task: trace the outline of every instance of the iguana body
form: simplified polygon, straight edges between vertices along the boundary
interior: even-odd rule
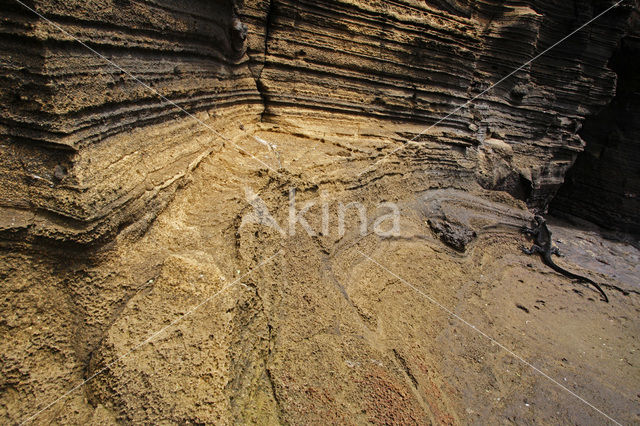
[[[524,253],[529,254],[540,253],[544,262],[550,267],[556,271],[570,278],[586,282],[594,286],[600,293],[603,297],[604,301],[608,303],[608,298],[602,289],[599,284],[588,278],[572,273],[557,265],[552,259],[552,254],[559,254],[557,248],[553,247],[552,243],[551,232],[548,228],[545,220],[542,216],[536,215],[535,220],[536,224],[534,228],[523,228],[522,231],[526,234],[531,235],[534,239],[534,245],[529,249],[523,248]]]

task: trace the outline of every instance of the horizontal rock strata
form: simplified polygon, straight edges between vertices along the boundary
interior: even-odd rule
[[[54,2],[36,1],[33,7],[40,17],[14,1],[3,1],[2,43],[0,128],[3,138],[1,166],[3,222],[0,229],[13,238],[24,238],[24,228],[31,235],[84,243],[90,242],[129,222],[162,206],[178,181],[207,153],[221,148],[233,134],[231,127],[237,121],[249,123],[262,112],[262,103],[246,59],[233,44],[234,5],[229,1],[211,3],[198,1],[182,2],[153,1],[142,3],[131,1]]]
[[[611,101],[617,76],[606,66],[624,29],[623,17],[629,10],[615,9],[506,80],[501,79],[604,10],[605,5],[585,1],[580,4],[537,1],[517,2],[420,2],[404,0],[374,3],[339,0],[323,2],[281,0],[272,2],[269,19],[266,64],[260,79],[266,101],[266,116],[275,121],[307,120],[318,116],[339,122],[346,116],[358,116],[364,120],[385,119],[409,129],[411,124],[421,124],[426,131],[417,140],[437,141],[447,132],[471,146],[467,154],[477,162],[477,179],[485,188],[506,190],[527,200],[532,207],[544,208],[585,143],[577,134],[583,119]]]
[[[184,176],[205,156],[224,147],[237,149],[232,140],[259,117],[303,128],[314,122],[364,124],[379,123],[401,135],[380,151],[387,153],[410,138],[421,144],[419,150],[400,152],[397,157],[437,177],[441,166],[448,168],[442,184],[455,186],[476,182],[486,189],[506,191],[543,210],[585,144],[578,132],[584,119],[611,101],[617,78],[607,64],[625,30],[629,7],[618,7],[507,79],[502,78],[610,6],[614,2],[480,1],[444,0],[433,1],[395,0],[391,2],[258,0],[239,2],[109,0],[29,3],[40,16],[11,0],[3,0],[0,52],[2,158],[0,162],[2,189],[0,232],[4,240],[25,241],[36,237],[89,244],[131,223],[146,223],[166,204]]]

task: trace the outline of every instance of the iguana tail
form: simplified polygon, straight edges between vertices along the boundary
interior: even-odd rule
[[[546,252],[543,257],[544,257],[545,263],[553,269],[558,272],[570,278],[581,281],[589,283],[597,289],[602,296],[604,301],[607,303],[610,303],[606,294],[602,289],[599,284],[588,278],[571,272],[561,267],[555,263]]]

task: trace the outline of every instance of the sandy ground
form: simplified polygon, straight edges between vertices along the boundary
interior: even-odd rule
[[[640,307],[639,251],[630,244],[604,239],[597,230],[554,219],[550,224],[563,255],[557,263],[604,284],[611,303],[602,303],[594,290],[551,271],[538,257],[524,255],[519,248],[530,243],[513,227],[486,228],[462,254],[443,244],[430,229],[426,198],[437,184],[416,178],[420,172],[406,167],[399,173],[398,159],[391,159],[357,181],[356,176],[371,160],[371,151],[361,150],[345,136],[338,142],[266,129],[257,136],[274,146],[270,150],[259,140],[244,140],[245,147],[279,171],[269,171],[247,156],[232,151],[206,160],[149,230],[130,228],[88,263],[81,255],[40,259],[37,254],[4,253],[0,270],[4,279],[2,333],[3,374],[2,415],[10,424],[27,419],[36,423],[150,423],[437,424],[627,424],[640,423],[640,324],[637,319]],[[361,202],[373,220],[388,212],[379,206],[382,201],[397,203],[401,212],[398,234],[379,236],[369,226],[362,236],[354,213],[346,217],[344,236],[337,231],[337,203]],[[310,235],[298,225],[294,236],[287,230],[289,189],[295,186],[298,211],[307,202],[318,202],[305,216],[317,235]],[[504,211],[518,212],[518,203],[506,200],[468,209],[471,219],[484,225],[499,223]],[[329,235],[322,233],[321,197],[328,199]],[[266,210],[284,232],[265,224]],[[370,140],[371,150],[384,141]],[[88,378],[86,385],[66,393]]]

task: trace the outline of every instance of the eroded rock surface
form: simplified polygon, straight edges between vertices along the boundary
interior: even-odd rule
[[[637,422],[635,390],[638,381],[638,282],[632,271],[639,252],[633,247],[608,242],[603,252],[596,234],[552,228],[567,256],[561,262],[606,285],[611,304],[603,304],[594,291],[555,273],[536,258],[524,255],[519,247],[526,242],[515,225],[531,215],[520,202],[503,193],[488,196],[484,190],[428,190],[437,183],[409,175],[386,175],[365,186],[358,185],[357,172],[342,174],[344,155],[352,155],[356,164],[367,166],[356,151],[344,154],[360,138],[344,137],[317,145],[316,138],[285,134],[280,127],[264,126],[257,136],[281,149],[282,172],[276,174],[233,150],[205,160],[194,173],[193,180],[136,242],[122,235],[111,248],[93,256],[92,263],[60,261],[2,255],[3,312],[9,313],[0,324],[3,361],[1,415],[19,423],[37,414],[33,422],[174,423],[204,422],[311,423],[344,422],[385,424],[391,422],[464,424],[472,422],[603,422],[602,416],[460,321],[461,317],[574,391],[622,423]],[[299,225],[293,235],[260,222],[242,221],[256,212],[247,199],[247,187],[259,198],[274,221],[286,230],[290,188],[296,188],[296,208],[316,203],[305,215],[312,230],[322,230],[322,198],[329,200],[329,233],[310,235]],[[479,231],[476,240],[461,254],[439,240],[426,221],[439,217]],[[388,212],[376,209],[381,200],[394,201],[401,209],[399,232],[383,237],[374,232],[375,219]],[[359,201],[365,206],[370,220],[363,234],[356,214],[347,215],[344,234],[338,228],[338,204]],[[597,259],[608,260],[615,251],[624,254],[613,268],[592,268]],[[583,260],[567,246],[583,243],[582,237],[593,241]],[[278,163],[272,153],[264,149],[259,158],[270,165]]]
[[[121,2],[113,0],[55,3],[39,0],[29,4],[40,16],[11,0],[4,0],[2,28],[2,136],[2,238],[17,241],[39,237],[88,245],[133,223],[143,229],[167,203],[184,178],[204,157],[223,149],[245,149],[230,142],[234,135],[249,131],[259,118],[304,129],[328,121],[363,136],[387,137],[387,128],[394,132],[380,152],[369,152],[372,161],[411,139],[413,148],[393,154],[391,161],[409,162],[455,186],[477,182],[487,189],[506,191],[535,207],[544,209],[584,144],[578,133],[583,121],[612,100],[617,78],[607,64],[626,29],[631,4],[621,5],[505,80],[505,76],[608,7],[611,2],[556,3],[536,0],[521,2],[396,0],[392,2],[255,0]]]
[[[134,221],[147,223],[164,207],[183,179],[206,155],[222,149],[238,128],[231,128],[228,123],[237,121],[250,125],[263,110],[262,101],[244,55],[244,25],[237,16],[234,2],[111,1],[31,2],[31,6],[40,16],[11,0],[2,1],[4,39],[0,66],[2,78],[2,134],[4,138],[0,163],[2,174],[2,215],[28,217],[3,231],[4,236],[14,240],[37,237],[88,244]]]
[[[543,208],[583,146],[579,124],[612,100],[616,81],[608,62],[625,30],[629,8],[620,7],[487,93],[483,90],[613,3],[605,2],[398,0],[393,2],[252,0],[29,2],[67,33],[9,0],[2,0],[1,122],[0,291],[0,417],[12,423],[261,423],[409,423],[413,424],[524,423],[602,423],[610,417],[623,423],[638,423],[637,392],[639,377],[637,249],[568,227],[558,232],[568,253],[564,262],[606,286],[612,303],[601,304],[592,290],[557,274],[519,250],[524,241],[516,229],[531,216],[524,203]],[[399,231],[382,235],[373,228],[391,202],[401,208]],[[313,203],[306,217],[312,234],[298,224],[288,228],[293,188],[298,208]],[[355,202],[365,207],[368,220],[363,230],[355,209],[339,227],[340,206]],[[463,251],[450,249],[428,224],[439,222]],[[136,79],[85,50],[71,34],[131,72]],[[325,233],[322,200],[328,201],[329,227]],[[603,412],[598,412],[556,384],[560,383]],[[272,221],[245,220],[268,213]],[[590,247],[579,256],[571,247]],[[542,377],[524,359],[549,375]]]
[[[428,191],[421,196],[420,207],[427,222],[432,229],[441,240],[458,251],[464,252],[469,244],[473,242],[480,233],[501,228],[518,230],[525,224],[532,220],[532,215],[525,210],[525,206],[516,202],[502,193],[494,193],[487,191],[480,196],[463,191],[448,189]]]
[[[508,78],[502,79],[604,9],[607,3],[585,2],[579,4],[538,1],[514,2],[462,1],[420,2],[403,0],[388,2],[359,2],[338,0],[325,2],[283,0],[271,2],[265,67],[259,79],[266,99],[266,117],[279,123],[320,116],[338,122],[380,119],[389,120],[404,132],[405,139],[416,138],[425,149],[417,158],[426,164],[433,160],[432,174],[459,150],[474,165],[475,173],[470,177],[461,167],[452,170],[453,180],[475,179],[488,189],[505,190],[543,209],[562,182],[565,173],[585,144],[577,133],[585,117],[594,113],[610,101],[614,93],[616,77],[607,64],[624,32],[629,8],[616,9],[593,23],[589,30],[579,33]],[[499,80],[500,85],[489,91],[485,91]]]

